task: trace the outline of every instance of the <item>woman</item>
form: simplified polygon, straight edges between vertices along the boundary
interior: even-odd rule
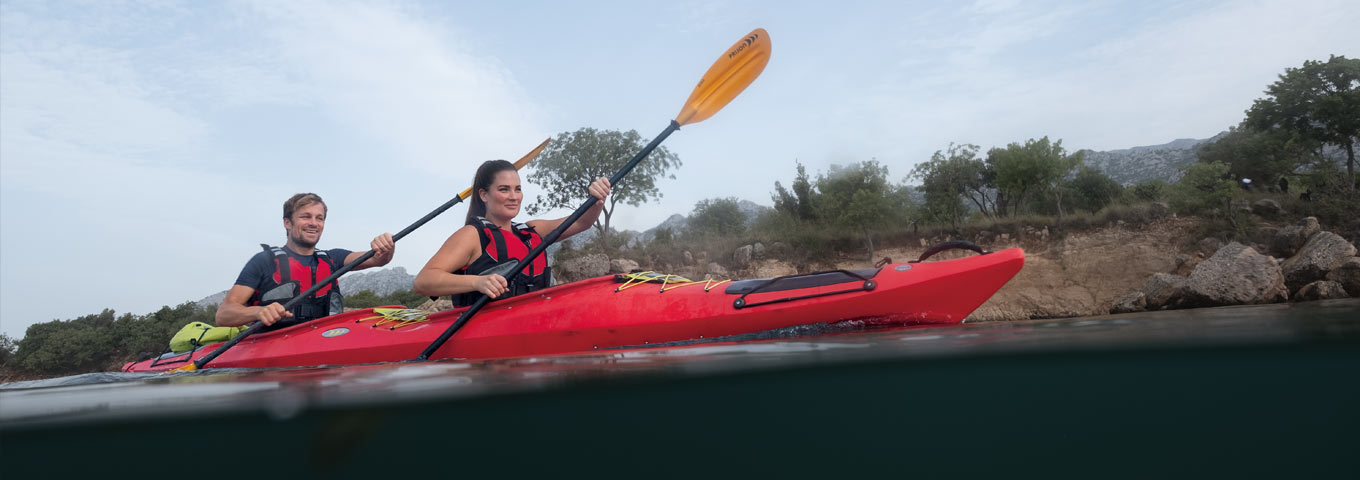
[[[474,190],[465,225],[451,235],[417,275],[414,284],[414,292],[432,296],[452,295],[455,305],[470,305],[483,294],[493,299],[505,296],[513,296],[551,286],[550,271],[544,254],[521,268],[522,272],[512,284],[505,281],[510,272],[505,269],[508,260],[523,260],[527,253],[543,241],[539,232],[548,233],[559,227],[566,217],[553,220],[530,220],[525,225],[512,221],[520,210],[523,197],[520,178],[512,163],[504,160],[492,160],[484,163],[477,171],[474,183]],[[609,180],[600,177],[589,185],[587,192],[599,200],[562,234],[563,239],[588,229],[600,215],[610,188]]]

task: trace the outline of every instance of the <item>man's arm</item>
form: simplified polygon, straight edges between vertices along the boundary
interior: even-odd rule
[[[215,324],[228,327],[244,325],[257,320],[267,325],[271,325],[284,317],[291,317],[292,313],[284,310],[283,305],[278,302],[263,306],[246,306],[245,304],[256,291],[252,288],[240,285],[233,285],[224,299],[219,305],[215,315]]]
[[[373,256],[356,267],[352,270],[360,270],[372,267],[378,267],[386,265],[392,260],[395,250],[395,241],[390,233],[383,233],[372,240],[370,244],[371,249],[375,252]],[[348,264],[364,255],[367,252],[351,252],[344,260],[343,264]]]

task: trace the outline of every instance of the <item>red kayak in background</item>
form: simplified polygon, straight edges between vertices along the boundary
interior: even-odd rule
[[[606,348],[646,347],[654,344],[716,338],[810,324],[861,321],[878,327],[959,323],[1017,274],[1024,264],[1024,253],[1016,248],[956,259],[889,264],[876,269],[842,270],[742,281],[696,281],[652,273],[607,276],[569,283],[490,303],[432,355],[431,359],[513,357],[580,352]],[[465,311],[464,307],[431,314],[398,306],[355,310],[272,331],[252,334],[212,361],[204,368],[249,368],[362,364],[408,360],[415,357]],[[216,349],[216,344],[125,365],[123,372],[163,371],[181,367]],[[922,259],[949,248],[982,249],[951,244],[929,249]]]

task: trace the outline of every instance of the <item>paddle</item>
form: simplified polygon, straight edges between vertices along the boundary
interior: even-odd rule
[[[306,298],[363,262],[371,258],[376,253],[371,249],[360,257],[348,263],[320,281],[314,283],[311,288],[282,305],[285,310],[291,309]],[[257,332],[264,327],[263,323],[256,321],[250,327],[216,349],[212,352],[187,365],[168,371],[170,372],[191,371],[199,369],[232,347],[243,339]],[[464,200],[471,195],[473,189],[470,187],[458,195],[399,232],[393,236],[393,241],[396,242],[450,208]],[[529,153],[514,163],[515,168],[519,169],[538,155],[547,146],[551,138],[545,140]]]
[[[675,119],[671,121],[667,128],[630,160],[610,178],[610,186],[615,185],[666,138],[681,126],[699,122],[710,117],[730,102],[758,77],[768,62],[771,49],[768,33],[764,29],[758,28],[737,42],[709,68],[699,82]],[[579,207],[511,269],[511,273],[505,278],[508,285],[523,271],[517,266],[530,263],[553,243],[590,208],[599,200],[589,195],[585,202]],[[489,302],[490,298],[483,294],[451,325],[413,361],[425,361],[464,325],[476,313]]]

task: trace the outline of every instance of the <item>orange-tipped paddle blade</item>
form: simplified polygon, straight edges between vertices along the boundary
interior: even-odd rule
[[[166,371],[166,373],[172,373],[193,371],[197,370],[197,366],[191,362],[186,365],[173,369]]]
[[[757,28],[735,44],[713,64],[701,79],[675,120],[681,126],[705,120],[724,107],[754,81],[762,72],[769,60],[771,49],[771,44],[768,33],[762,28]]]
[[[540,154],[551,141],[551,137],[547,138],[543,142],[530,152],[515,162],[514,167],[518,170],[535,158]],[[465,200],[472,194],[472,187],[470,187],[458,195],[459,197]]]

